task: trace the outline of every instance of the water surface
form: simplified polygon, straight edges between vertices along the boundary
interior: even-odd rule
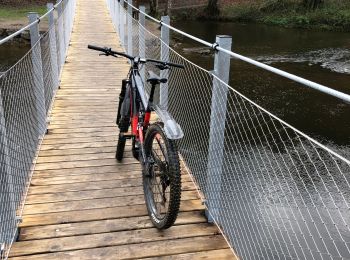
[[[216,35],[231,35],[233,39],[233,50],[238,53],[332,88],[350,94],[350,37],[349,33],[331,32],[322,32],[283,28],[254,24],[223,23],[196,21],[176,22],[175,26],[187,32],[213,43]],[[336,148],[350,145],[350,105],[339,100],[265,71],[243,62],[233,59],[231,63],[230,78],[230,85],[255,102],[283,119],[293,126],[307,133],[318,140]],[[173,35],[178,42],[175,46],[176,50],[183,53],[191,60],[207,69],[213,69],[213,53],[207,54],[206,49],[190,40]]]

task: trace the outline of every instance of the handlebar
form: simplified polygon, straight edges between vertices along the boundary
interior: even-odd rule
[[[146,59],[146,63],[147,62],[159,63],[162,64],[166,66],[170,66],[184,69],[185,68],[184,65],[175,63],[161,61],[152,59]]]
[[[88,45],[88,48],[94,50],[99,51],[104,53],[108,56],[113,56],[117,55],[125,57],[131,60],[135,59],[134,58],[134,57],[124,53],[120,52],[113,51],[111,48],[105,47],[101,47],[90,45]]]
[[[129,59],[130,60],[135,61],[135,59],[136,57],[131,56],[127,54],[120,52],[113,51],[111,48],[94,46],[92,45],[88,45],[88,49],[90,49],[102,52],[106,54],[107,56],[111,56],[118,57],[115,55],[118,55]],[[180,68],[184,69],[185,68],[184,65],[175,63],[168,62],[152,59],[139,59],[140,64],[141,63],[145,63],[149,62],[161,64],[165,66],[168,66]]]

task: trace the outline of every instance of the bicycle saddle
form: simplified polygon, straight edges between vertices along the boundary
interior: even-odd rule
[[[147,82],[148,82],[152,85],[156,85],[162,83],[166,83],[167,81],[167,79],[165,78],[161,78],[152,71],[148,71],[149,77],[147,80]]]

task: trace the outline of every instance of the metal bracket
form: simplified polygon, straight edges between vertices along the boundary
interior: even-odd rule
[[[5,257],[5,243],[0,243],[0,259],[4,259]]]
[[[209,204],[207,200],[206,199],[202,201],[202,205],[206,206],[205,207],[205,211],[204,209],[205,216],[209,224],[210,223],[214,223],[214,220],[209,212],[209,207],[208,209],[209,205],[207,204]]]
[[[219,51],[217,49],[219,46],[220,45],[216,42],[212,44],[212,49],[214,49],[215,51]]]
[[[22,223],[23,222],[23,218],[20,216],[16,216],[16,219],[17,223]]]

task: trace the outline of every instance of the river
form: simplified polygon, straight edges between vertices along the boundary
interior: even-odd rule
[[[323,32],[284,28],[255,24],[247,24],[197,21],[176,22],[174,26],[211,43],[215,41],[215,35],[231,35],[233,39],[233,50],[238,53],[332,88],[350,94],[350,33],[332,32]],[[230,85],[252,100],[281,118],[293,126],[307,133],[318,140],[330,146],[350,146],[350,106],[339,100],[270,73],[238,60],[231,60]],[[175,46],[176,50],[182,53],[191,60],[209,70],[213,69],[213,55],[202,54],[198,53],[206,50],[189,39],[181,38],[180,43]]]
[[[15,64],[18,60],[24,56],[26,52],[30,49],[30,46],[22,43],[12,42],[12,43],[0,45],[0,73],[3,72],[8,69]]]

